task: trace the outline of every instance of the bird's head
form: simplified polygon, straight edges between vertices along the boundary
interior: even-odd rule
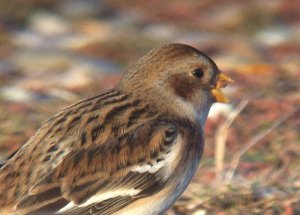
[[[223,94],[220,89],[224,87],[232,81],[229,77],[220,72],[217,66],[208,56],[196,49],[190,46],[182,44],[168,44],[151,51],[143,57],[137,63],[132,66],[124,76],[121,82],[122,87],[136,91],[142,94],[146,97],[161,97],[164,103],[168,103],[176,108],[176,104],[178,104],[185,109],[192,109],[193,111],[204,115],[205,120],[211,105],[215,102],[227,103],[228,99]]]

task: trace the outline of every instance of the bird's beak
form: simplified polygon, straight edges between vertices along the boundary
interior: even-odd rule
[[[221,88],[225,88],[227,85],[227,84],[235,82],[231,79],[231,78],[222,73],[219,73],[217,79],[216,83],[215,84],[211,90],[211,92],[216,103],[217,102],[224,103],[228,103],[229,101],[229,99],[222,93]]]

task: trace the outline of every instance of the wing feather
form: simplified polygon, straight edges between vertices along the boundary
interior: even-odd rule
[[[82,208],[78,207],[75,207],[71,210],[67,212],[63,213],[64,215],[73,214],[79,214],[86,215],[84,214],[91,215],[109,215],[115,212],[134,201],[134,199],[130,196],[121,196],[117,197],[105,200],[100,203],[96,204],[93,204],[87,207]]]
[[[159,162],[164,162],[163,157],[176,142],[178,131],[177,127],[169,121],[162,121],[154,120],[140,126],[128,134],[121,137],[110,140],[103,144],[73,151],[66,155],[62,162],[51,172],[30,189],[30,191],[15,207],[17,214],[31,214],[37,212],[45,214],[49,213],[62,212],[62,214],[110,214],[129,204],[139,198],[151,194],[160,190],[166,182],[164,175],[164,166]],[[144,168],[147,164],[153,171],[136,171],[137,168]]]

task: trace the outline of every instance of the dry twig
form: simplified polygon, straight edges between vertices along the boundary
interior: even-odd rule
[[[216,138],[215,154],[215,158],[216,162],[215,163],[215,169],[218,181],[221,182],[222,180],[223,171],[224,167],[225,150],[228,133],[229,128],[235,119],[239,114],[246,106],[249,102],[249,100],[242,100],[239,104],[229,115],[226,120],[217,130],[215,140]]]

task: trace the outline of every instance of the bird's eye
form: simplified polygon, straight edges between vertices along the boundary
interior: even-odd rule
[[[204,75],[204,73],[202,69],[198,68],[194,70],[193,71],[192,73],[193,75],[194,76],[197,78],[202,78]]]

